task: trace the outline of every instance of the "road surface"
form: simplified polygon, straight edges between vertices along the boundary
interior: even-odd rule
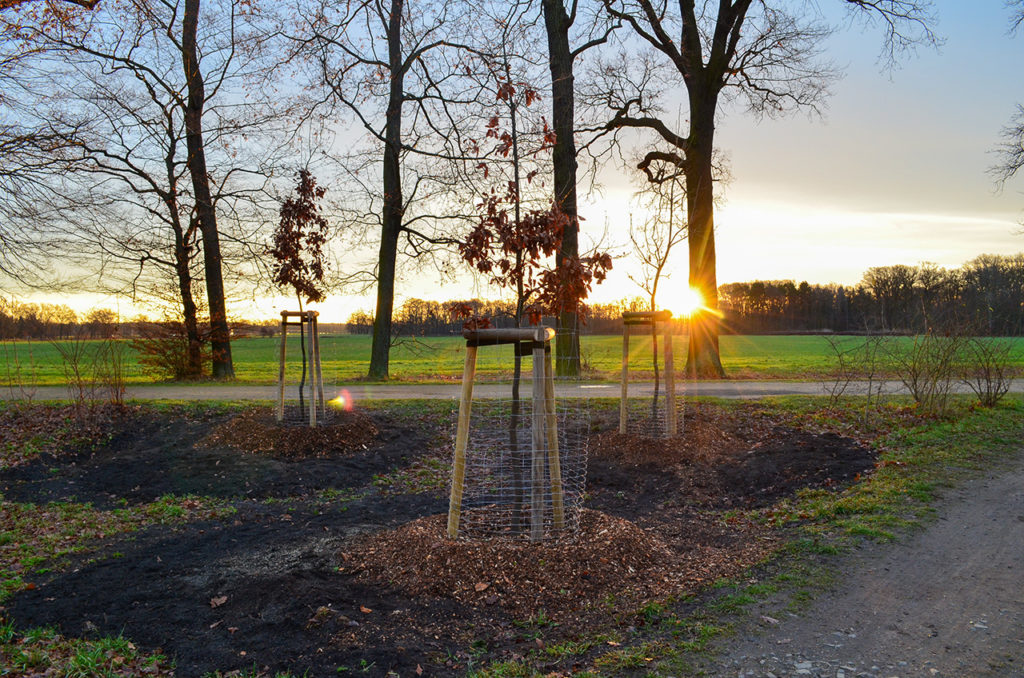
[[[271,385],[220,384],[205,384],[191,385],[174,384],[158,385],[132,385],[127,388],[126,398],[136,400],[168,399],[177,400],[276,400],[278,387]],[[791,395],[826,395],[824,382],[794,382],[763,380],[751,381],[725,381],[712,382],[677,382],[677,394],[689,396],[710,396],[726,398],[754,398]],[[333,398],[345,388],[354,401],[390,399],[459,399],[461,385],[456,382],[443,384],[362,384],[329,386]],[[620,385],[616,383],[555,383],[559,397],[620,397]],[[68,398],[68,389],[59,385],[24,389],[0,387],[0,399],[60,400]],[[474,398],[510,398],[510,384],[478,383],[474,387]],[[634,397],[649,396],[653,390],[653,382],[629,384],[629,396]],[[889,381],[882,385],[885,394],[907,393],[899,381]],[[847,390],[848,394],[865,393],[865,384],[853,383]],[[1011,386],[1012,392],[1024,392],[1024,379],[1017,379]],[[962,393],[970,393],[966,386],[957,384],[953,390]],[[523,393],[529,393],[528,386]]]

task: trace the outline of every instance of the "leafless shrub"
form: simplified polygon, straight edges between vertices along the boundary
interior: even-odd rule
[[[168,379],[181,380],[201,378],[206,373],[211,360],[211,353],[209,341],[209,332],[200,332],[198,340],[200,344],[198,351],[193,350],[192,341],[182,321],[166,319],[160,322],[147,323],[138,328],[139,336],[131,341],[131,347],[138,353],[138,361],[143,370],[152,375]]]
[[[93,374],[94,380],[99,390],[105,392],[107,402],[118,407],[123,406],[126,389],[126,348],[124,342],[109,337],[96,347],[93,364]]]
[[[126,357],[123,342],[112,337],[108,337],[99,341],[86,339],[86,331],[79,327],[68,340],[51,342],[62,358],[62,366],[70,399],[74,406],[76,417],[83,420],[92,417],[100,404],[104,402],[117,406],[123,405],[126,386]]]
[[[91,376],[91,365],[94,361],[90,347],[91,342],[86,339],[86,334],[82,328],[77,328],[67,340],[51,342],[62,358],[62,366],[70,400],[74,404],[76,413],[80,416],[95,402],[95,384]]]
[[[836,361],[836,368],[831,379],[825,379],[822,386],[829,397],[829,405],[834,406],[847,391],[851,383],[856,377],[856,363],[855,359],[859,346],[844,348],[843,343],[839,337],[826,334],[825,338],[832,355]]]
[[[17,390],[21,399],[28,403],[34,399],[36,392],[35,384],[37,375],[37,366],[34,359],[31,342],[24,342],[27,348],[25,352],[19,350],[18,342],[13,340],[3,340],[3,348],[6,370],[6,383],[12,394]]]
[[[859,360],[861,377],[866,381],[866,395],[863,418],[865,427],[870,424],[870,415],[874,406],[875,410],[881,405],[885,387],[884,372],[888,365],[887,361],[888,347],[891,342],[891,337],[884,335],[873,335],[866,337],[860,348],[858,360]]]
[[[883,375],[888,366],[887,362],[889,337],[882,335],[868,335],[860,343],[844,347],[844,342],[837,337],[826,336],[827,342],[836,360],[837,368],[832,379],[823,382],[823,386],[829,397],[830,405],[835,405],[843,395],[852,394],[854,383],[863,384],[865,399],[863,411],[863,422],[866,427],[870,425],[870,415],[881,404],[885,386]]]
[[[945,414],[949,405],[949,398],[960,372],[964,349],[967,339],[961,334],[940,335],[932,333],[915,336],[911,344],[893,343],[888,352],[898,377],[922,411],[938,415]]]
[[[1013,379],[1020,370],[1012,364],[1011,355],[1013,346],[1011,342],[1001,338],[976,336],[968,338],[964,343],[963,352],[963,361],[960,367],[960,379],[963,384],[967,385],[976,396],[983,407],[994,407],[1008,393]]]

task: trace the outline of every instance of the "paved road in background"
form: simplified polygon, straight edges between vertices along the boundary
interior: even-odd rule
[[[127,399],[148,400],[274,400],[277,396],[277,386],[241,385],[154,385],[128,386]],[[826,386],[821,382],[764,381],[677,382],[677,393],[688,396],[710,396],[728,398],[753,398],[792,395],[827,395]],[[444,384],[361,384],[330,387],[330,398],[346,389],[354,401],[392,399],[458,399],[461,391],[460,383]],[[575,383],[555,385],[559,397],[620,397],[620,385],[615,383]],[[58,400],[68,398],[68,390],[64,387],[49,386],[23,390],[0,387],[0,399],[22,399],[26,396],[36,400]],[[474,387],[474,398],[509,398],[509,384],[477,383]],[[629,395],[640,397],[653,393],[653,383],[637,383],[629,385]],[[907,393],[901,382],[889,381],[882,386],[886,394]],[[851,383],[846,394],[863,394],[867,386],[861,383]],[[1011,386],[1012,392],[1024,392],[1024,379],[1017,379]],[[956,385],[953,389],[964,394],[970,392],[965,385]]]

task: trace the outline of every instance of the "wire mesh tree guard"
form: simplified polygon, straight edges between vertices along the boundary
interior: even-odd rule
[[[681,399],[677,400],[672,339],[672,312],[667,310],[657,311],[623,312],[623,341],[619,429],[620,434],[635,433],[642,435],[672,437],[679,433],[679,423],[683,418],[681,410],[683,403]],[[654,388],[649,404],[645,398],[635,399],[632,404],[629,399],[629,363],[631,330],[635,327],[647,328],[652,341],[652,362],[654,378]],[[661,399],[657,343],[659,323],[662,327],[665,393]]]
[[[281,311],[281,324],[280,355],[276,419],[279,423],[304,424],[313,427],[327,423],[330,411],[327,407],[324,394],[318,327],[317,319],[319,315],[317,311]],[[288,334],[291,327],[298,327],[301,362],[301,374],[297,386],[297,398],[286,399],[287,390],[286,367],[288,363]],[[308,376],[308,399],[306,394]]]
[[[579,415],[580,399],[556,402],[551,350],[555,330],[545,327],[526,328],[466,330],[463,335],[466,340],[466,353],[457,425],[447,529],[449,538],[527,538],[534,543],[578,530],[586,473],[586,422]],[[520,359],[530,357],[529,400],[519,398],[513,382],[513,398],[472,401],[479,347],[496,347],[497,351],[510,344]]]

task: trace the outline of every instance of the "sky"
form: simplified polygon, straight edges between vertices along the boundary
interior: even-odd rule
[[[779,119],[759,119],[741,110],[723,110],[717,126],[717,145],[727,157],[732,178],[716,216],[719,283],[764,279],[792,279],[798,282],[856,284],[868,267],[929,262],[953,268],[983,253],[1009,254],[1024,251],[1024,177],[1017,177],[1000,192],[987,170],[995,161],[993,151],[1018,102],[1024,102],[1024,87],[1018,71],[1024,60],[1024,34],[1009,35],[1010,12],[1000,1],[970,2],[939,0],[935,3],[941,48],[922,47],[902,57],[896,69],[886,69],[878,60],[882,33],[854,25],[836,32],[825,51],[844,71],[820,117],[798,112]],[[627,228],[634,186],[624,168],[608,166],[601,176],[601,192],[582,198],[580,212],[586,218],[583,238],[601,239],[617,253],[627,254]],[[398,285],[397,307],[407,297],[441,300],[497,294],[467,277],[441,286],[436,273],[409,274]],[[620,257],[606,283],[595,289],[591,300],[602,303],[641,293],[629,280],[635,264]],[[344,321],[352,311],[374,307],[372,295],[335,297],[320,307],[325,321]],[[282,298],[234,305],[238,315],[269,317],[294,304]],[[686,286],[686,247],[676,252],[667,289]],[[76,307],[99,305],[130,309],[128,302],[84,296],[73,301]],[[820,1],[821,8],[839,6],[829,0]]]
[[[992,152],[1024,91],[1019,69],[1024,62],[1024,35],[1009,35],[1010,11],[997,0],[976,2],[936,1],[937,32],[944,42],[938,49],[924,47],[902,57],[895,69],[888,69],[878,60],[882,39],[880,31],[855,25],[836,32],[824,53],[842,67],[845,76],[836,82],[821,117],[798,112],[779,119],[759,119],[741,110],[724,110],[716,129],[717,144],[728,158],[732,181],[724,189],[724,203],[715,215],[719,283],[764,279],[789,279],[819,283],[857,284],[867,267],[928,262],[954,268],[984,253],[1009,254],[1024,251],[1024,177],[1018,177],[999,191],[988,169],[996,160]],[[626,252],[628,221],[634,187],[622,167],[604,172],[601,192],[581,201],[585,237],[602,238]],[[441,287],[427,275],[398,286],[400,295],[441,300],[488,290],[465,283]],[[641,293],[627,276],[636,270],[628,259],[618,259],[606,284],[595,288],[591,300],[602,303]],[[667,289],[686,287],[686,247],[676,253]],[[372,309],[373,299],[366,299],[361,308]]]
[[[832,37],[827,53],[845,70],[820,118],[799,113],[779,119],[759,120],[741,111],[726,111],[718,124],[717,143],[728,157],[733,181],[724,190],[725,204],[716,214],[719,282],[758,279],[792,279],[820,283],[856,284],[867,267],[930,261],[952,268],[980,254],[1024,251],[1019,222],[1024,215],[1024,177],[1018,177],[999,192],[987,170],[995,161],[992,151],[1018,102],[1024,102],[1024,88],[1018,69],[1024,61],[1024,35],[1009,36],[1009,11],[999,2],[950,2],[936,2],[943,46],[937,50],[923,48],[901,59],[898,69],[886,70],[878,62],[879,34],[854,27]],[[620,205],[629,199],[624,186],[608,192]]]

